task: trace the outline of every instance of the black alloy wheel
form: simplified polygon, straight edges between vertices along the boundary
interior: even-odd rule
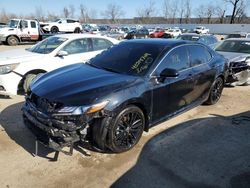
[[[114,152],[118,153],[123,152],[129,150],[137,144],[141,137],[144,129],[145,123],[145,118],[143,113],[140,108],[139,108],[135,106],[129,106],[120,112],[116,118],[114,124],[113,124],[109,133],[109,142],[110,140],[109,148]]]
[[[218,102],[220,98],[224,87],[224,83],[222,78],[220,77],[218,77],[215,81],[211,89],[209,97],[207,101],[206,100],[206,104],[212,105]]]

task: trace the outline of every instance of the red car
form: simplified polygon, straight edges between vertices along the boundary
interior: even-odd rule
[[[164,30],[156,30],[156,31],[150,34],[150,38],[164,38],[166,33],[165,32]]]

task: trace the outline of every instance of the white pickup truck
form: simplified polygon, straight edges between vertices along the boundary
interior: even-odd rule
[[[47,32],[55,33],[62,32],[69,32],[80,33],[82,30],[82,26],[79,22],[78,20],[72,19],[56,19],[55,21],[51,22],[44,23],[40,23],[41,26],[44,31]]]
[[[41,36],[39,28],[39,23],[35,20],[14,19],[13,19],[11,19],[7,25],[6,27],[0,28],[0,40],[3,44],[4,43],[11,45],[16,45],[20,43],[20,42],[33,41],[38,41],[42,39]]]
[[[208,29],[203,26],[197,26],[194,30],[196,33],[201,34],[208,34],[209,33],[209,29]]]

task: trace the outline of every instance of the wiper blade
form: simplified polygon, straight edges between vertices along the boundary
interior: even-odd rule
[[[88,62],[84,63],[86,64],[93,67],[100,69],[102,68]]]
[[[120,73],[119,72],[114,70],[110,68],[102,67],[102,69],[112,72],[116,73]]]

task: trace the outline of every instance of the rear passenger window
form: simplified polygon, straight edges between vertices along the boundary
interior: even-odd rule
[[[108,48],[113,45],[111,42],[105,39],[98,38],[94,38],[92,39],[93,43],[93,49],[94,51],[103,50]]]
[[[192,46],[190,46],[188,47],[190,55],[190,60],[192,68],[194,66],[200,65],[204,63],[207,63],[212,57],[209,51],[202,46],[196,45]]]
[[[32,21],[30,22],[31,24],[31,28],[36,28],[36,22]]]

